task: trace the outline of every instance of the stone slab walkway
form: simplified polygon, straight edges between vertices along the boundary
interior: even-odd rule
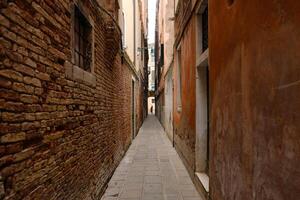
[[[102,199],[103,200],[201,200],[201,199],[192,182],[183,164],[165,133],[163,129],[155,116],[150,115],[145,121],[138,135],[135,139],[115,172],[108,185],[108,187]]]

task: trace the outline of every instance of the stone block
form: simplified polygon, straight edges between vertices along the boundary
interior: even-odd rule
[[[2,69],[4,70],[0,70],[0,76],[5,77],[9,79],[15,80],[21,82],[23,81],[23,75],[20,73],[13,70],[7,69]]]
[[[34,150],[31,148],[27,149],[26,149],[20,152],[13,155],[13,160],[14,162],[18,162],[26,159],[30,157],[34,154]]]
[[[67,78],[72,79],[73,79],[73,65],[68,61],[66,61],[64,65],[66,76]]]
[[[36,72],[36,77],[41,80],[48,81],[50,81],[50,75],[46,73],[38,72],[37,74]]]
[[[19,72],[26,75],[32,76],[36,75],[35,74],[34,68],[33,70],[32,68],[22,64],[18,63],[14,63],[13,66],[14,69]]]
[[[24,61],[25,64],[31,67],[36,68],[37,68],[37,66],[36,62],[29,58],[26,58]]]
[[[38,103],[39,102],[39,98],[38,97],[33,95],[21,94],[20,96],[20,100],[25,103],[32,103],[30,104],[34,103]]]
[[[11,81],[8,79],[4,77],[0,77],[0,87],[4,88],[8,88],[8,89],[12,87],[12,81]]]
[[[5,122],[19,122],[24,120],[24,115],[19,113],[3,112],[2,113],[2,120]]]
[[[73,68],[73,79],[77,81],[81,82],[83,81],[84,71],[83,69],[79,68],[79,67],[74,65]]]
[[[48,135],[45,135],[44,138],[43,142],[47,143],[60,138],[63,137],[64,133],[64,131],[57,131],[59,132],[55,132]]]
[[[33,94],[34,90],[34,87],[28,85],[22,84],[24,83],[14,82],[12,86],[12,89],[16,91],[30,94]]]
[[[22,151],[23,147],[23,143],[21,142],[17,143],[6,144],[5,148],[6,154],[12,154]]]
[[[9,143],[21,141],[25,140],[26,135],[25,132],[21,132],[19,133],[11,133],[1,136],[1,143]]]
[[[32,85],[37,87],[41,87],[41,81],[39,79],[30,77],[29,76],[25,76],[27,77],[24,77],[24,83]]]

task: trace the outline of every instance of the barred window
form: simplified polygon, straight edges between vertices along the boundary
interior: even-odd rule
[[[78,7],[75,6],[75,12],[74,31],[75,35],[74,40],[75,38],[74,55],[75,65],[87,71],[91,71],[92,53],[92,27],[88,20],[86,18],[81,12]]]

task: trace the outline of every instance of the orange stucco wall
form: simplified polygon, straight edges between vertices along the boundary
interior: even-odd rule
[[[196,60],[195,56],[196,48],[196,37],[195,33],[196,29],[196,18],[192,17],[187,26],[184,32],[180,41],[182,54],[181,61],[181,77],[182,87],[181,91],[182,111],[180,112],[177,111],[178,97],[177,93],[178,85],[178,76],[177,59],[174,60],[174,101],[174,134],[175,146],[179,152],[188,164],[189,167],[193,168],[194,166],[195,154],[194,156],[195,148],[195,83],[195,78]],[[175,49],[175,59],[177,56],[176,47]]]
[[[292,0],[257,0],[245,1],[235,0],[231,6],[224,0],[209,0],[209,13],[210,77],[212,108],[211,112],[210,165],[210,191],[211,199],[218,200],[233,199],[254,200],[298,200],[300,196],[300,123],[300,41],[300,2]]]

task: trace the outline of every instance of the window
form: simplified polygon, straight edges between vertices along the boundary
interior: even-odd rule
[[[85,70],[90,72],[91,71],[92,59],[92,27],[86,18],[81,12],[78,7],[75,6],[75,10],[74,29],[74,59],[75,65]]]
[[[202,14],[202,43],[203,51],[205,51],[208,47],[208,8],[207,6]]]
[[[161,53],[160,58],[161,67],[163,67],[164,63],[164,44],[161,44],[160,53]]]

